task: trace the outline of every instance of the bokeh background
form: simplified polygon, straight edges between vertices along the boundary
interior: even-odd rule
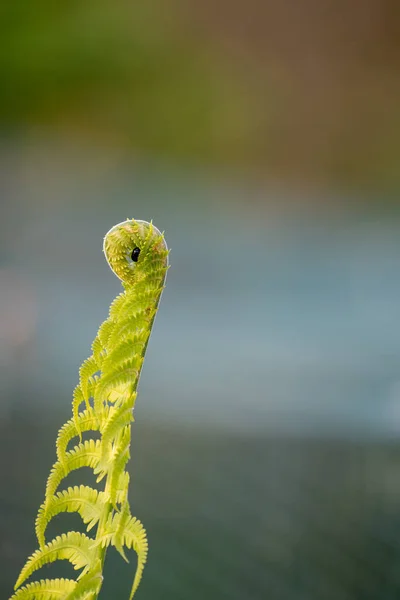
[[[172,263],[139,388],[130,465],[132,510],[147,526],[150,542],[149,562],[138,595],[141,599],[318,600],[392,600],[400,596],[400,21],[398,0],[250,0],[246,3],[214,0],[116,2],[83,0],[58,3],[2,0],[0,14],[0,598],[8,598],[23,562],[36,547],[33,524],[55,454],[56,431],[68,417],[78,369],[120,286],[102,257],[102,237],[111,226],[129,217],[151,220],[166,233]],[[127,598],[134,570],[110,551],[101,598]],[[72,575],[67,564],[42,570],[41,576]],[[70,514],[66,526],[80,527]]]

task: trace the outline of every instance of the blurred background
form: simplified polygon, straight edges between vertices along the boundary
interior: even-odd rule
[[[106,0],[61,3],[3,0],[0,9],[0,546],[0,598],[8,598],[23,562],[36,547],[34,521],[54,457],[57,429],[70,417],[72,392],[81,363],[120,286],[102,257],[102,238],[111,226],[129,217],[153,221],[167,235],[172,264],[144,367],[133,429],[130,497],[133,511],[147,526],[150,542],[149,562],[137,598],[261,600],[392,600],[400,595],[400,19],[397,0],[250,0],[245,3],[216,0],[114,2]],[[134,569],[110,551],[100,599],[128,597]],[[69,566],[60,563],[39,572],[42,577],[73,575]],[[81,525],[69,514],[66,527]],[[61,521],[51,525],[59,534]]]

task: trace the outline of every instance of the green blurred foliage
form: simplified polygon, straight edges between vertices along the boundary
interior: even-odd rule
[[[249,102],[231,68],[220,60],[214,51],[201,45],[179,26],[178,16],[163,3],[123,2],[116,5],[107,0],[60,3],[38,3],[26,1],[3,3],[0,9],[0,78],[3,86],[0,101],[0,122],[5,129],[37,124],[70,129],[103,137],[110,144],[131,145],[145,152],[158,153],[174,156],[211,159],[219,155],[229,156],[240,148],[230,143],[236,138],[242,138],[251,114]]]
[[[194,0],[183,3],[163,0],[115,3],[110,0],[53,3],[4,0],[0,7],[0,132],[45,132],[88,140],[106,148],[119,148],[172,161],[240,168],[262,176],[271,175],[282,180],[309,181],[320,184],[353,186],[382,190],[399,189],[400,148],[400,39],[394,26],[397,2],[393,0],[371,0],[366,7],[356,0],[336,2],[334,11],[329,0],[305,3],[301,10],[288,0],[229,4],[226,0]]]

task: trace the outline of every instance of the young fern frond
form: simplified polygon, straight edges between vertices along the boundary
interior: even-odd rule
[[[44,501],[39,509],[35,526],[39,547],[30,557],[21,571],[11,600],[94,600],[98,597],[103,579],[102,571],[107,547],[113,545],[126,561],[125,549],[134,549],[138,558],[136,571],[130,595],[131,600],[139,584],[147,557],[148,545],[144,527],[131,513],[128,500],[129,474],[125,467],[130,457],[131,426],[138,383],[149,338],[168,269],[168,252],[163,235],[150,223],[131,219],[113,227],[104,238],[104,251],[109,265],[122,282],[124,290],[111,304],[108,317],[101,326],[92,344],[92,354],[79,368],[79,383],[73,392],[72,418],[59,429],[56,444],[57,459],[48,477]],[[64,533],[46,543],[46,529],[52,518],[59,513],[79,513],[88,532],[94,532],[93,537],[74,531]],[[24,584],[30,576],[44,565],[60,559],[67,559],[76,570],[82,570],[77,579],[46,579]],[[97,477],[97,483],[104,482],[103,491],[85,485],[58,490],[62,482],[72,471],[88,466]],[[82,442],[82,433],[91,431],[100,433],[100,439],[89,438]],[[70,442],[78,437],[76,445],[68,449]]]

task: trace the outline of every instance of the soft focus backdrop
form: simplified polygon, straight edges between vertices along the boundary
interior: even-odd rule
[[[0,598],[8,598],[23,562],[36,547],[33,522],[43,497],[46,477],[54,460],[56,431],[71,414],[71,396],[79,368],[119,286],[102,255],[102,237],[111,226],[129,217],[151,220],[166,233],[172,265],[145,362],[133,429],[131,507],[147,528],[150,541],[149,559],[138,599],[321,600],[392,600],[400,596],[400,85],[400,20],[397,0],[252,0],[245,3],[214,0],[115,2],[104,0],[61,3],[3,0],[0,17]],[[127,597],[134,569],[110,551],[101,599]],[[42,577],[71,574],[67,564],[42,570]]]

